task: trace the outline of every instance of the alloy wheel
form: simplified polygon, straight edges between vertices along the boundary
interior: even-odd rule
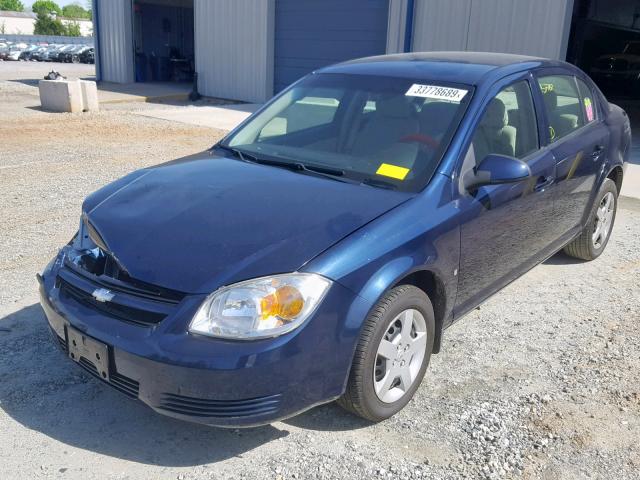
[[[607,192],[603,197],[596,211],[596,219],[592,236],[592,240],[594,248],[599,249],[605,242],[610,232],[613,221],[615,204],[615,198],[613,192]]]
[[[378,347],[374,367],[374,388],[377,396],[383,403],[392,403],[403,397],[409,390],[415,381],[420,371],[425,356],[427,343],[427,333],[426,322],[423,315],[417,309],[406,309],[392,320]]]

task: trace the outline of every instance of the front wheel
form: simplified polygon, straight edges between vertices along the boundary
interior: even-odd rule
[[[363,418],[377,422],[388,418],[400,411],[413,397],[423,378],[431,356],[434,341],[435,323],[432,304],[426,294],[416,287],[409,285],[402,285],[391,290],[381,299],[365,321],[356,350],[345,393],[338,401],[343,408]]]
[[[573,257],[588,261],[593,260],[599,256],[604,250],[609,240],[617,211],[618,199],[618,193],[616,185],[611,179],[607,178],[604,182],[595,201],[586,226],[579,236],[564,248],[564,252]]]

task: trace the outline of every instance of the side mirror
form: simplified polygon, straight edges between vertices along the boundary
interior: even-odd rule
[[[521,182],[531,177],[531,172],[529,166],[521,160],[509,156],[497,154],[488,154],[473,171],[469,171],[465,176],[464,183],[466,190],[472,190],[487,185],[492,185]]]

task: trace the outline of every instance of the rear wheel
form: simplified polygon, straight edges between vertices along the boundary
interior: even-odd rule
[[[573,257],[589,261],[598,257],[604,250],[609,240],[617,211],[618,193],[616,185],[612,180],[607,178],[604,182],[596,199],[586,226],[579,236],[564,248],[564,252]]]
[[[399,411],[410,401],[421,382],[429,362],[433,347],[435,327],[433,308],[429,299],[423,291],[411,285],[403,285],[393,289],[381,299],[365,322],[356,350],[345,393],[337,403],[347,410],[359,416],[372,421],[380,421],[390,417]]]

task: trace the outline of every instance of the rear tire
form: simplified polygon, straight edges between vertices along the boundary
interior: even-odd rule
[[[618,203],[618,193],[616,185],[611,179],[606,178],[595,200],[586,226],[577,238],[564,247],[564,252],[568,255],[580,259],[588,261],[594,260],[604,251],[609,240],[616,216]]]
[[[411,399],[420,385],[428,365],[433,348],[435,329],[435,322],[432,304],[426,294],[415,286],[403,285],[391,290],[379,301],[365,321],[355,353],[345,393],[337,402],[341,407],[354,414],[374,422],[385,420],[400,411]]]

